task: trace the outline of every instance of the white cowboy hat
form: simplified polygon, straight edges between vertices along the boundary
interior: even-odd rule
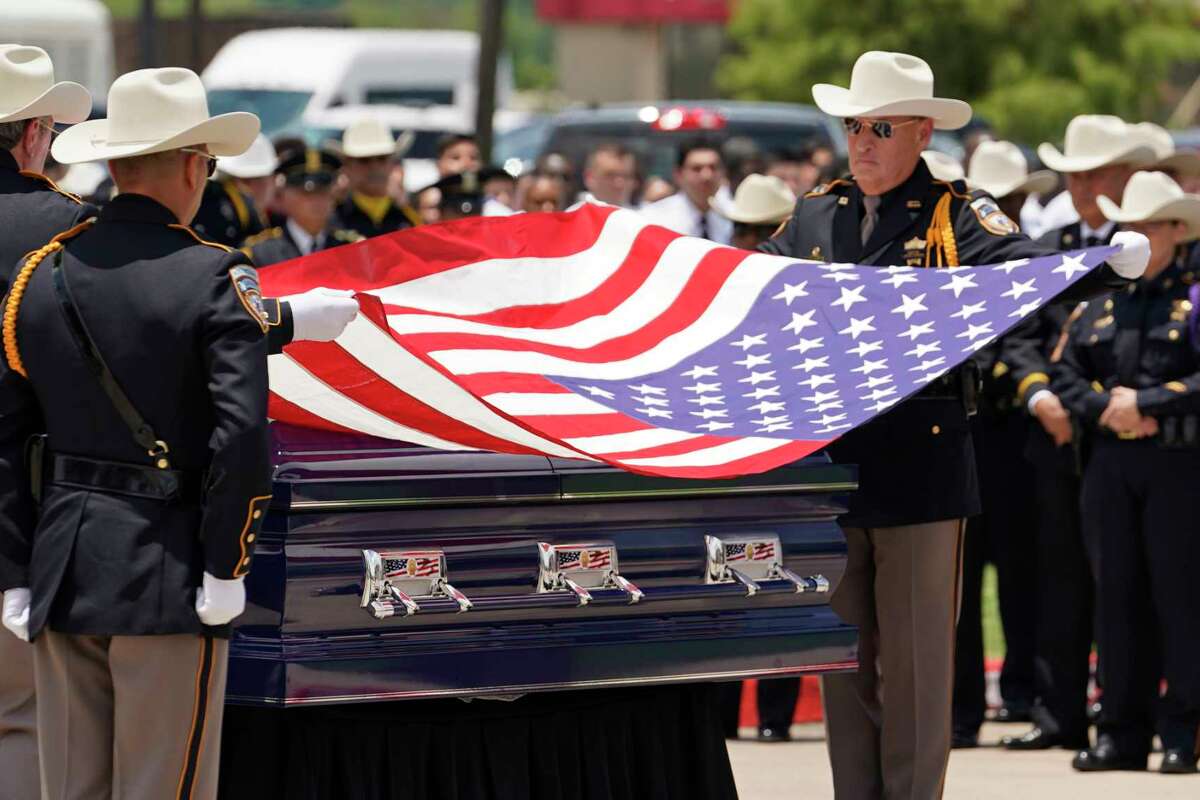
[[[1200,238],[1200,195],[1186,194],[1177,183],[1164,173],[1141,171],[1134,174],[1126,185],[1120,207],[1106,196],[1097,197],[1097,204],[1106,218],[1117,223],[1131,223],[1173,220],[1183,222],[1187,229],[1187,240]]]
[[[1135,136],[1154,149],[1156,157],[1153,168],[1172,171],[1182,175],[1200,175],[1200,155],[1193,151],[1178,151],[1169,132],[1163,127],[1151,122],[1142,122],[1129,126]]]
[[[870,51],[860,56],[853,67],[849,89],[827,84],[818,84],[811,87],[816,106],[829,115],[842,118],[853,117],[911,116],[932,118],[936,128],[950,130],[962,128],[970,121],[972,114],[971,106],[963,101],[933,96],[934,76],[927,62],[917,57],[901,53]]]
[[[57,122],[76,123],[86,119],[91,111],[92,101],[90,93],[80,84],[72,82],[55,82],[52,61],[42,48],[17,44],[0,44],[0,123],[12,122],[49,116]]]
[[[217,165],[218,171],[235,178],[250,179],[272,176],[275,172],[279,162],[274,146],[265,135],[259,133],[246,151],[238,156],[220,158]]]
[[[92,120],[73,126],[58,136],[52,148],[54,159],[65,164],[116,159],[144,155],[192,146],[207,145],[210,153],[218,157],[239,155],[249,148],[260,129],[259,117],[247,112],[233,112],[210,118],[204,86],[195,72],[182,68],[140,69],[118,77],[108,92],[107,119]]]
[[[1030,174],[1025,156],[1017,145],[1007,141],[984,141],[979,144],[971,157],[965,181],[971,189],[983,189],[998,200],[1015,192],[1030,194],[1043,194],[1052,190],[1058,181],[1053,171],[1041,170]]]
[[[790,217],[795,207],[797,198],[785,182],[776,176],[767,176],[759,174],[750,174],[743,179],[734,194],[732,203],[721,199],[719,195],[714,195],[710,202],[718,213],[734,222],[749,224],[776,224]]]
[[[921,154],[930,172],[936,180],[951,181],[961,180],[966,176],[962,165],[957,159],[950,155],[936,150],[925,150]]]
[[[1041,143],[1037,150],[1038,156],[1049,168],[1062,173],[1080,172],[1118,164],[1129,164],[1135,166],[1146,166],[1156,161],[1156,151],[1132,127],[1118,117],[1109,115],[1080,115],[1072,119],[1066,129],[1064,152],[1060,151],[1050,143]]]
[[[365,117],[354,121],[344,130],[339,148],[343,156],[350,158],[365,158],[383,156],[403,155],[411,146],[414,136],[412,132],[406,132],[393,141],[389,128],[381,121],[372,117]]]

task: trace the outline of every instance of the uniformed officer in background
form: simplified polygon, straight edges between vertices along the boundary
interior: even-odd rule
[[[419,225],[421,221],[417,212],[406,205],[397,204],[388,192],[393,163],[411,144],[411,137],[403,137],[398,141],[381,121],[373,117],[363,117],[346,128],[340,144],[343,171],[349,182],[349,196],[338,206],[337,213],[339,227],[353,231],[367,238]]]
[[[41,174],[51,143],[54,123],[74,123],[86,119],[91,109],[91,96],[82,86],[69,82],[55,82],[52,63],[44,49],[5,43],[0,46],[0,221],[0,280],[6,292],[10,273],[21,257],[45,244],[49,239],[95,213],[94,209],[60,188]],[[36,728],[36,713],[32,649],[12,636],[0,636],[0,800],[27,800],[40,796]]]
[[[216,176],[207,184],[200,209],[192,226],[203,238],[233,247],[239,247],[245,239],[266,229],[268,221],[266,211],[271,205],[274,194],[274,175],[278,162],[274,149],[269,140],[260,133],[247,151],[236,157],[218,159]]]
[[[1049,359],[1058,342],[1072,305],[1060,303],[1044,307],[1039,314],[1017,327],[1003,342],[1001,359],[1010,367],[1020,405],[1037,421],[1030,426],[1024,454],[1032,467],[1037,516],[1036,553],[1026,571],[1037,588],[1037,622],[1035,636],[1035,704],[1032,712],[1033,728],[1022,735],[1003,739],[1005,747],[1015,750],[1037,750],[1055,747],[1077,749],[1087,744],[1087,702],[1094,610],[1091,568],[1079,520],[1079,477],[1086,444],[1070,415],[1049,385]],[[1044,234],[1038,241],[1050,248],[1065,250],[1110,243],[1118,234],[1116,224],[1105,218],[1097,203],[1100,195],[1119,196],[1137,165],[1152,162],[1156,154],[1127,123],[1110,115],[1085,115],[1074,118],[1067,127],[1063,152],[1046,143],[1038,149],[1045,164],[1066,176],[1067,190],[1081,220]]]
[[[344,244],[362,240],[362,236],[337,224],[333,189],[342,161],[328,149],[306,148],[280,154],[278,173],[281,177],[280,204],[285,217],[283,224],[246,239],[242,248],[259,268]]]
[[[256,537],[271,492],[267,430],[266,321],[254,271],[242,253],[201,241],[189,227],[216,156],[242,153],[258,131],[258,118],[245,112],[209,117],[203,85],[191,70],[171,68],[131,72],[114,81],[108,97],[109,118],[80,124],[61,134],[52,148],[60,163],[106,160],[120,191],[97,217],[60,233],[22,261],[4,305],[4,363],[0,369],[0,583],[5,592],[3,623],[16,637],[34,640],[43,799],[114,796],[124,798],[215,798],[229,624],[242,611]],[[24,457],[30,434],[47,434],[43,447]]]
[[[1078,752],[1072,765],[1080,771],[1144,770],[1156,728],[1163,746],[1162,773],[1196,773],[1196,743],[1200,720],[1200,640],[1195,629],[1200,615],[1200,538],[1195,534],[1200,505],[1200,357],[1188,341],[1189,290],[1199,277],[1188,265],[1186,243],[1200,237],[1200,196],[1188,195],[1163,172],[1138,172],[1129,180],[1120,206],[1103,195],[1098,203],[1107,218],[1149,237],[1152,257],[1144,275],[1135,285],[1078,309],[1054,358],[1052,386],[1068,409],[1094,433],[1092,451],[1083,475],[1082,524],[1097,553],[1098,643],[1104,666],[1104,700],[1095,747]],[[1160,682],[1165,678],[1166,689],[1160,700]]]
[[[954,634],[962,531],[965,518],[980,512],[979,490],[968,419],[976,379],[957,369],[904,403],[841,438],[827,450],[835,462],[859,464],[860,489],[849,497],[849,512],[842,520],[848,546],[848,568],[833,596],[832,607],[845,620],[860,627],[858,672],[823,677],[828,740],[836,794],[850,798],[940,797],[950,748]],[[868,52],[855,63],[849,89],[823,84],[812,89],[819,108],[843,121],[848,135],[851,176],[815,189],[799,201],[791,219],[762,249],[766,252],[807,259],[865,264],[941,267],[988,264],[1052,253],[1023,236],[987,193],[933,179],[920,154],[927,148],[934,129],[960,129],[972,113],[967,103],[933,96],[933,73],[924,60],[901,53]],[[1150,248],[1140,234],[1121,234],[1125,249],[1073,288],[1076,294],[1094,293],[1142,274]]]
[[[418,195],[434,194],[437,198],[438,221],[451,221],[483,214],[485,199],[483,192],[483,183],[480,172],[472,170],[460,173],[450,173],[419,192]]]
[[[955,747],[974,747],[987,709],[981,603],[984,564],[990,560],[996,567],[1000,613],[1005,643],[1005,655],[1000,675],[1001,707],[996,711],[997,722],[1027,721],[1034,698],[1034,654],[1036,594],[1028,589],[1026,567],[1035,548],[1033,486],[1023,455],[1030,418],[1016,402],[1011,370],[1001,357],[999,342],[976,353],[982,384],[978,413],[971,421],[983,513],[969,519],[964,541],[961,611],[957,629],[954,684],[953,733]],[[1028,194],[1050,192],[1058,181],[1054,173],[1043,170],[1030,174],[1022,150],[1011,142],[987,140],[978,143],[969,164],[965,182],[970,189],[986,191],[1009,219],[1017,219]]]

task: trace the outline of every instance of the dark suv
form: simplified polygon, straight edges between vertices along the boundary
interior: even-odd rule
[[[514,173],[529,168],[540,155],[552,152],[564,153],[579,171],[588,153],[599,143],[618,141],[635,153],[644,175],[671,176],[679,143],[701,136],[721,143],[735,136],[753,140],[764,154],[819,144],[832,147],[840,164],[845,164],[846,150],[845,136],[837,120],[810,106],[795,104],[715,100],[711,101],[670,101],[653,104],[624,103],[568,110],[498,136],[493,159]]]

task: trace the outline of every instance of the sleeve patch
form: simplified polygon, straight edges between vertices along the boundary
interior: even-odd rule
[[[236,265],[230,269],[230,278],[242,304],[264,333],[268,331],[269,320],[268,315],[264,305],[256,269],[245,265]]]
[[[1005,214],[991,197],[984,196],[971,201],[970,206],[983,228],[993,235],[1004,236],[1021,232],[1019,226]]]

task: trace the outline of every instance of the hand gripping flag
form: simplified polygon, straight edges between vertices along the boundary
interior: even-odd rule
[[[334,343],[296,342],[270,361],[271,415],[277,420],[308,427],[354,432],[448,450],[478,449],[599,460],[639,473],[680,477],[729,477],[768,470],[810,454],[946,374],[1101,263],[1112,249],[1092,250],[984,267],[929,269],[804,262],[725,247],[648,224],[633,211],[588,205],[572,212],[472,219],[410,230],[314,254],[262,270],[264,292],[283,297],[318,286],[356,290],[363,312]]]

